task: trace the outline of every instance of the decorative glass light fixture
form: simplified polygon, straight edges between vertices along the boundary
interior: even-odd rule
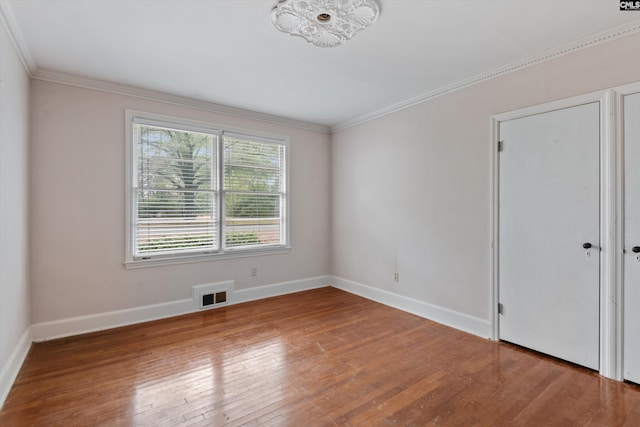
[[[380,8],[377,0],[279,0],[272,10],[271,15],[271,20],[276,29],[289,34],[302,37],[308,42],[320,47],[333,47],[338,46],[350,39],[358,32],[375,23],[380,13]]]

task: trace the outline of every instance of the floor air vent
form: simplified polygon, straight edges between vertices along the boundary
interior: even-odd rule
[[[202,294],[201,308],[203,308],[211,306],[216,305],[222,304],[227,302],[227,294],[225,290],[220,292]]]
[[[224,282],[211,283],[193,286],[192,287],[192,295],[195,308],[200,309],[206,309],[217,308],[221,306],[227,305],[233,302],[233,295],[235,285],[233,281],[226,281]]]

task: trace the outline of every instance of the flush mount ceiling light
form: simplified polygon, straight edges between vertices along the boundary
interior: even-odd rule
[[[380,13],[380,8],[377,0],[279,0],[272,10],[271,15],[271,20],[276,29],[289,34],[302,37],[308,42],[320,47],[333,47],[338,46],[350,39],[358,32],[375,23]]]

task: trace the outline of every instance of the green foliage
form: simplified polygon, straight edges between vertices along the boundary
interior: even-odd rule
[[[214,149],[213,136],[206,134],[173,130],[148,126],[140,126],[138,148],[141,152],[138,157],[139,185],[141,192],[138,199],[139,217],[143,218],[162,217],[172,217],[193,218],[211,212],[210,197],[205,193],[199,193],[194,190],[211,190],[211,161]]]
[[[280,200],[279,196],[265,195],[239,194],[231,194],[227,193],[225,201],[225,213],[227,217],[238,218],[276,218],[280,216]]]
[[[151,239],[141,244],[139,248],[139,252],[159,251],[181,249],[190,249],[202,247],[210,247],[214,244],[212,240],[206,240],[201,236],[174,236],[155,239]],[[226,234],[225,243],[227,247],[249,245],[258,244],[262,243],[257,234],[248,232],[231,232]]]
[[[228,247],[232,246],[236,246],[256,244],[260,244],[261,242],[259,238],[255,233],[241,232],[232,232],[226,234],[225,243]]]
[[[214,244],[212,238],[207,239],[207,237],[201,236],[172,236],[170,237],[166,237],[154,239],[150,239],[140,243],[139,252],[160,251],[167,251],[179,249],[189,249],[203,247],[210,247]]]
[[[227,195],[225,202],[225,213],[227,217],[242,218],[271,218],[280,216],[280,204],[278,195],[283,185],[281,172],[284,153],[282,147],[277,145],[227,138],[224,145],[225,165],[224,182]],[[266,193],[277,193],[273,195],[265,194],[247,194],[247,192]]]
[[[223,145],[224,159],[224,170],[223,183],[217,182],[219,176],[215,173],[217,152],[215,138],[210,134],[178,130],[139,124],[136,129],[138,142],[136,149],[140,152],[137,157],[138,183],[137,201],[138,219],[142,220],[152,229],[156,230],[154,239],[139,241],[139,252],[165,251],[212,247],[214,236],[179,235],[179,229],[213,224],[220,201],[216,199],[213,190],[219,190],[222,183],[225,190],[225,215],[228,221],[237,221],[236,226],[246,230],[226,233],[225,244],[229,247],[258,244],[262,243],[253,226],[266,221],[272,224],[273,218],[280,218],[280,194],[283,184],[284,148],[279,145],[225,138]],[[165,232],[170,236],[160,236],[163,228],[175,227]]]
[[[138,166],[139,175],[138,218],[193,218],[213,215],[213,210],[211,194],[201,190],[212,190],[211,174],[212,160],[215,155],[212,135],[193,132],[181,131],[142,125],[139,130],[139,146]],[[283,158],[282,146],[234,139],[227,139],[224,145],[225,167],[224,182],[227,192],[225,215],[230,217],[249,218],[271,218],[280,216],[279,196],[245,194],[247,192],[278,193],[282,185],[281,169]]]

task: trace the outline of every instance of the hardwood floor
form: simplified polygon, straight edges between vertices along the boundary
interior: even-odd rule
[[[508,344],[491,342],[329,287],[317,290],[248,303],[103,332],[34,344],[0,414],[1,426],[304,426],[389,426],[497,426],[510,425],[545,426],[640,426],[640,387],[607,380],[588,370]]]

